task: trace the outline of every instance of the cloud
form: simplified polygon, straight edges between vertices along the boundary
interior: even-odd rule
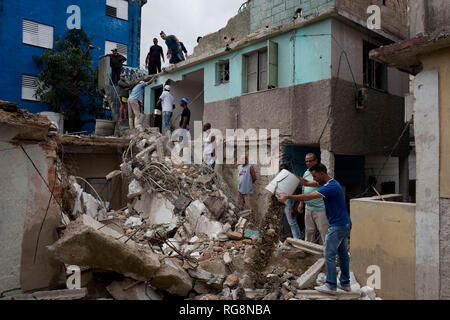
[[[141,57],[140,61],[141,67],[145,65],[145,59],[151,45],[153,45],[153,38],[158,38],[159,44],[163,47],[165,54],[167,49],[159,35],[160,31],[162,30],[169,34],[177,36],[179,40],[183,42],[187,49],[189,54],[192,54],[194,48],[197,44],[196,40],[198,36],[202,36],[208,33],[216,31],[224,27],[229,19],[237,14],[238,10],[245,0],[149,0],[142,10],[141,43]]]

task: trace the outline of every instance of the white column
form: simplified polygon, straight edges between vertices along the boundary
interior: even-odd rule
[[[321,163],[325,165],[327,167],[328,171],[328,175],[333,178],[334,178],[335,172],[335,160],[334,153],[331,152],[327,150],[321,149]]]
[[[439,249],[439,164],[439,142],[440,138],[439,123],[439,70],[423,71],[416,76],[414,88],[416,100],[414,107],[416,152],[416,173],[417,177],[416,196],[416,281],[415,285],[416,299],[439,299],[440,288]]]

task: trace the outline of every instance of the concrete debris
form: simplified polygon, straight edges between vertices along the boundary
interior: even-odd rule
[[[294,247],[302,250],[308,253],[323,256],[324,248],[322,245],[313,244],[313,243],[297,239],[291,238],[287,238],[287,240],[286,241]]]
[[[128,199],[132,199],[137,197],[143,194],[144,192],[144,190],[140,184],[137,180],[133,180],[129,185],[129,189],[128,196],[127,194]]]
[[[131,226],[133,228],[141,226],[143,223],[141,218],[139,217],[129,217],[125,223],[125,226]]]
[[[201,201],[197,200],[192,203],[189,206],[186,210],[186,219],[194,229],[196,234],[204,234],[208,235],[212,239],[218,239],[218,234],[222,232],[223,226],[220,222],[211,220],[210,215],[205,205]]]
[[[246,223],[247,225],[247,220],[241,217],[238,221],[235,227],[234,231],[241,234],[244,234]]]
[[[72,213],[72,217],[77,217],[82,214],[86,214],[95,219],[101,217],[105,218],[107,214],[107,204],[100,201],[95,198],[90,194],[83,191],[83,188],[79,184],[75,182],[75,178],[70,176],[70,180],[76,192],[75,204]]]
[[[144,282],[127,278],[121,281],[115,281],[106,287],[107,290],[115,300],[162,300],[163,297],[162,294],[158,293],[152,288]]]
[[[313,286],[318,275],[321,271],[325,265],[325,261],[322,257],[301,276],[297,279],[296,284],[299,290],[300,289],[305,289]]]
[[[82,288],[80,289],[66,289],[62,290],[44,291],[40,291],[30,294],[18,294],[11,297],[11,300],[80,300],[85,298],[87,294],[87,288]]]
[[[153,278],[150,283],[155,287],[161,290],[163,290],[175,295],[183,296],[187,296],[188,292],[193,288],[193,281],[187,272],[177,263],[171,258],[166,258],[161,262],[161,266],[153,276]]]
[[[119,170],[114,170],[116,171],[113,171],[106,176],[106,178],[108,181],[113,179],[113,178],[118,176],[122,174],[123,173]]]
[[[132,240],[128,240],[125,236],[93,219],[87,215],[83,215],[74,222],[69,224],[62,238],[48,248],[58,260],[70,265],[87,266],[94,268],[105,270],[114,271],[137,280],[150,280],[161,266],[157,255],[136,245]]]
[[[232,259],[229,252],[225,252],[223,256],[224,263],[227,265],[230,265],[232,263]]]
[[[234,288],[238,285],[239,281],[238,277],[234,274],[229,274],[231,275],[228,275],[225,282],[224,283],[224,287],[227,287],[231,289]]]
[[[366,286],[361,288],[361,294],[363,298],[366,297],[367,297],[371,300],[375,300],[376,299],[376,295],[374,289],[368,286]]]
[[[214,278],[214,275],[211,273],[200,268],[196,268],[198,269],[193,270],[195,269],[188,270],[189,275],[194,279],[202,281],[207,282],[213,278]]]

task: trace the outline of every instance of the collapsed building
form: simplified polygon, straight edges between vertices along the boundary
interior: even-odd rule
[[[333,297],[311,290],[316,283],[324,283],[323,246],[289,238],[283,244],[279,237],[280,214],[282,206],[274,197],[260,228],[250,227],[246,218],[250,212],[238,210],[235,199],[223,177],[205,165],[186,164],[171,155],[167,136],[160,134],[157,128],[146,127],[134,130],[124,137],[87,137],[60,135],[55,132],[46,118],[19,110],[15,104],[2,102],[0,111],[1,145],[2,194],[1,207],[2,272],[0,282],[3,299],[60,300],[91,299],[144,300],[179,299],[211,300],[310,299],[375,299],[373,290],[361,287],[352,276],[355,292],[348,293],[343,292]],[[79,288],[66,289],[73,270],[79,269],[80,278]]]

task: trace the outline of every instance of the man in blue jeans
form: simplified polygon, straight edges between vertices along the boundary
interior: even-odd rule
[[[315,288],[316,291],[332,294],[336,294],[338,287],[345,291],[351,291],[350,280],[350,275],[349,258],[347,250],[348,246],[348,240],[352,226],[347,208],[343,191],[339,183],[327,175],[327,168],[322,164],[317,164],[309,169],[314,179],[314,181],[308,181],[304,179],[300,179],[302,185],[314,184],[315,181],[322,186],[319,190],[309,194],[297,195],[292,196],[280,195],[279,200],[284,203],[289,199],[293,200],[308,201],[314,199],[324,199],[326,210],[326,214],[329,225],[325,240],[325,248],[324,253],[327,270],[327,277],[326,284]],[[337,284],[336,265],[336,254],[338,257],[341,271],[340,284]]]

